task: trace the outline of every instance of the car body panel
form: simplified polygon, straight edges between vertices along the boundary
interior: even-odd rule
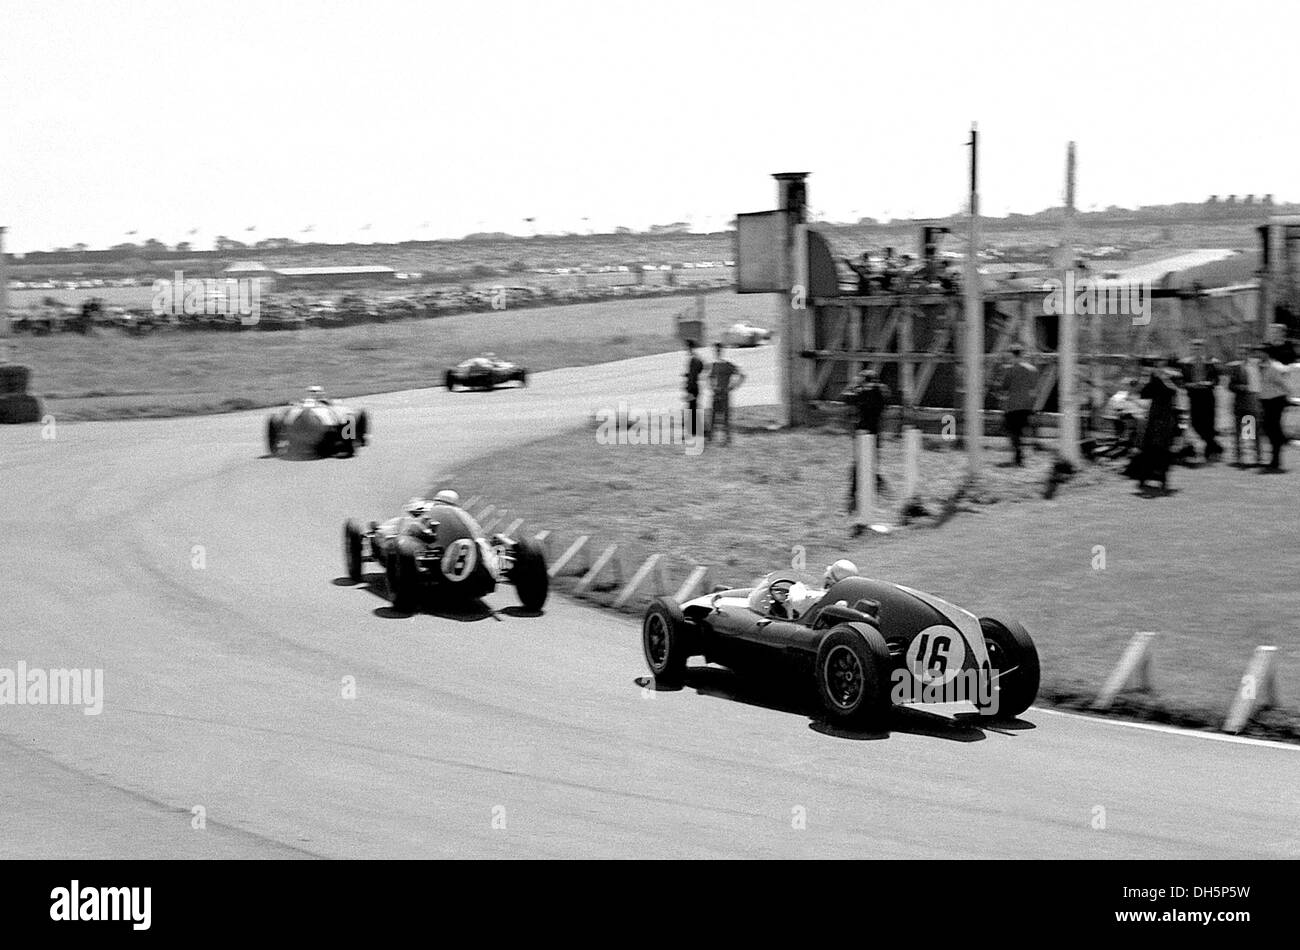
[[[330,441],[326,436],[341,436],[349,424],[356,425],[359,413],[339,401],[308,398],[274,410],[270,420],[279,430],[281,437],[295,453],[318,453],[325,451]]]
[[[736,667],[784,665],[811,666],[827,633],[842,620],[821,615],[832,604],[861,611],[860,621],[876,627],[889,648],[894,669],[910,672],[916,691],[950,682],[961,672],[972,671],[983,680],[990,675],[988,650],[977,616],[930,594],[905,586],[863,577],[851,577],[834,584],[796,619],[785,619],[760,612],[754,608],[754,595],[776,580],[796,576],[789,572],[774,572],[753,588],[728,589],[682,603],[682,614],[697,632],[700,651],[708,661]]]
[[[522,381],[526,374],[525,368],[510,361],[485,357],[475,357],[463,361],[447,371],[447,380],[468,388],[487,388],[515,381]]]
[[[723,331],[721,341],[724,345],[736,347],[755,347],[770,341],[772,337],[772,331],[745,321],[740,321],[729,326]]]

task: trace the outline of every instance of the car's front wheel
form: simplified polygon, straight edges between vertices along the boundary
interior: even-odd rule
[[[269,455],[274,456],[278,455],[280,450],[281,436],[281,430],[276,418],[271,418],[267,420],[266,434],[267,450]]]
[[[649,607],[643,620],[642,637],[645,659],[657,685],[671,689],[679,687],[684,683],[686,664],[691,654],[690,636],[687,623],[678,604],[670,599],[660,597]]]
[[[344,524],[343,540],[345,564],[348,578],[355,584],[362,580],[363,558],[363,533],[354,520],[349,520]]]
[[[399,538],[389,557],[388,566],[389,570],[388,581],[394,609],[402,613],[414,613],[418,606],[421,586],[419,571],[416,558],[418,545],[411,538]]]
[[[514,553],[514,562],[508,578],[515,587],[523,607],[528,611],[537,612],[541,611],[547,599],[549,587],[549,577],[545,557],[539,545],[530,540],[522,539],[517,541]]]
[[[1037,697],[1040,679],[1040,664],[1035,644],[1025,628],[1017,622],[991,617],[981,617],[979,622],[988,649],[992,680],[992,691],[988,702],[977,702],[976,706],[982,715],[1009,718],[1017,716],[1029,708]]]
[[[845,623],[834,626],[822,641],[816,658],[816,684],[823,707],[831,721],[857,728],[882,729],[886,727],[892,703],[890,692],[890,656],[888,647],[878,630],[864,623]]]

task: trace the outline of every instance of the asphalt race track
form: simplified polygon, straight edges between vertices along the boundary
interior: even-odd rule
[[[597,406],[623,399],[649,406],[675,406],[682,356],[669,355],[535,375],[528,389],[478,394],[424,390],[352,400],[371,413],[374,438],[356,459],[291,462],[262,458],[264,412],[161,421],[67,424],[45,442],[38,426],[0,428],[0,568],[9,623],[0,639],[0,666],[104,668],[103,714],[52,706],[0,706],[0,855],[7,857],[677,857],[732,856],[1216,858],[1299,856],[1300,748],[1210,739],[1031,709],[1014,727],[991,728],[931,712],[900,710],[888,738],[843,737],[821,731],[806,712],[746,694],[722,671],[700,671],[681,692],[654,693],[637,685],[645,670],[635,621],[554,597],[542,617],[397,617],[371,591],[339,585],[341,520],[386,516],[437,472],[459,473],[462,494],[473,495],[470,461],[479,453],[577,424]],[[773,400],[771,348],[737,357],[751,377],[746,400]],[[507,587],[490,599],[502,609],[517,603]],[[344,677],[355,677],[356,698],[343,698]],[[195,806],[204,809],[205,829],[191,828]]]

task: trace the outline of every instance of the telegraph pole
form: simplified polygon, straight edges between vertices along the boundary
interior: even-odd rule
[[[982,458],[984,385],[984,328],[982,294],[978,264],[978,251],[980,242],[978,176],[978,132],[976,123],[972,123],[970,140],[969,229],[964,283],[965,363],[964,397],[965,437],[968,457],[969,475],[973,478],[978,477],[982,468]]]
[[[1064,296],[1062,311],[1059,320],[1058,363],[1058,406],[1060,422],[1058,428],[1059,453],[1064,460],[1075,466],[1081,465],[1077,390],[1077,324],[1073,294],[1067,291]],[[1062,287],[1073,287],[1073,282],[1067,280],[1069,273],[1074,266],[1075,198],[1075,142],[1069,142],[1067,149],[1066,180],[1061,256],[1063,260]]]
[[[9,316],[7,292],[8,288],[7,263],[4,247],[5,227],[0,225],[0,339],[5,342],[0,343],[0,362],[6,362],[9,357],[10,346],[8,339],[11,329]]]
[[[781,350],[778,360],[778,380],[784,417],[781,421],[784,425],[796,427],[807,423],[806,390],[801,353],[806,345],[806,329],[808,316],[805,237],[803,231],[807,208],[806,171],[773,174],[778,184],[778,207],[784,214],[784,249],[785,272],[783,281],[785,292],[777,304],[777,316],[782,329]]]

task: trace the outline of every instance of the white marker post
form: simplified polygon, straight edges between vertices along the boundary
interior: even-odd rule
[[[912,425],[903,429],[904,443],[904,481],[902,497],[905,505],[909,504],[916,499],[919,486],[919,461],[921,445],[920,430]]]
[[[661,556],[658,552],[649,556],[645,562],[640,566],[615,600],[613,606],[619,608],[624,607],[635,593],[651,575],[660,561]]]
[[[1092,704],[1095,709],[1105,709],[1110,707],[1120,692],[1128,687],[1147,692],[1152,689],[1152,645],[1157,634],[1153,632],[1137,632],[1131,640],[1115,669],[1103,688],[1102,692]]]
[[[548,573],[551,578],[557,577],[564,568],[582,552],[584,552],[589,541],[589,536],[584,535],[577,538],[563,554],[550,566]]]
[[[1222,730],[1231,734],[1239,734],[1256,711],[1276,705],[1276,676],[1274,667],[1277,651],[1275,646],[1263,645],[1257,647],[1243,677]]]
[[[607,568],[612,567],[616,581],[622,581],[622,573],[621,566],[617,558],[617,544],[611,544],[603,551],[575,587],[574,593],[578,595],[584,594],[593,587],[596,581]]]
[[[875,474],[874,467],[875,445],[875,437],[871,432],[855,432],[855,442],[857,477],[856,485],[857,523],[864,526],[870,523],[875,506]]]
[[[700,565],[693,569],[673,597],[678,603],[682,603],[693,598],[702,585],[706,583],[709,572],[708,566]]]

